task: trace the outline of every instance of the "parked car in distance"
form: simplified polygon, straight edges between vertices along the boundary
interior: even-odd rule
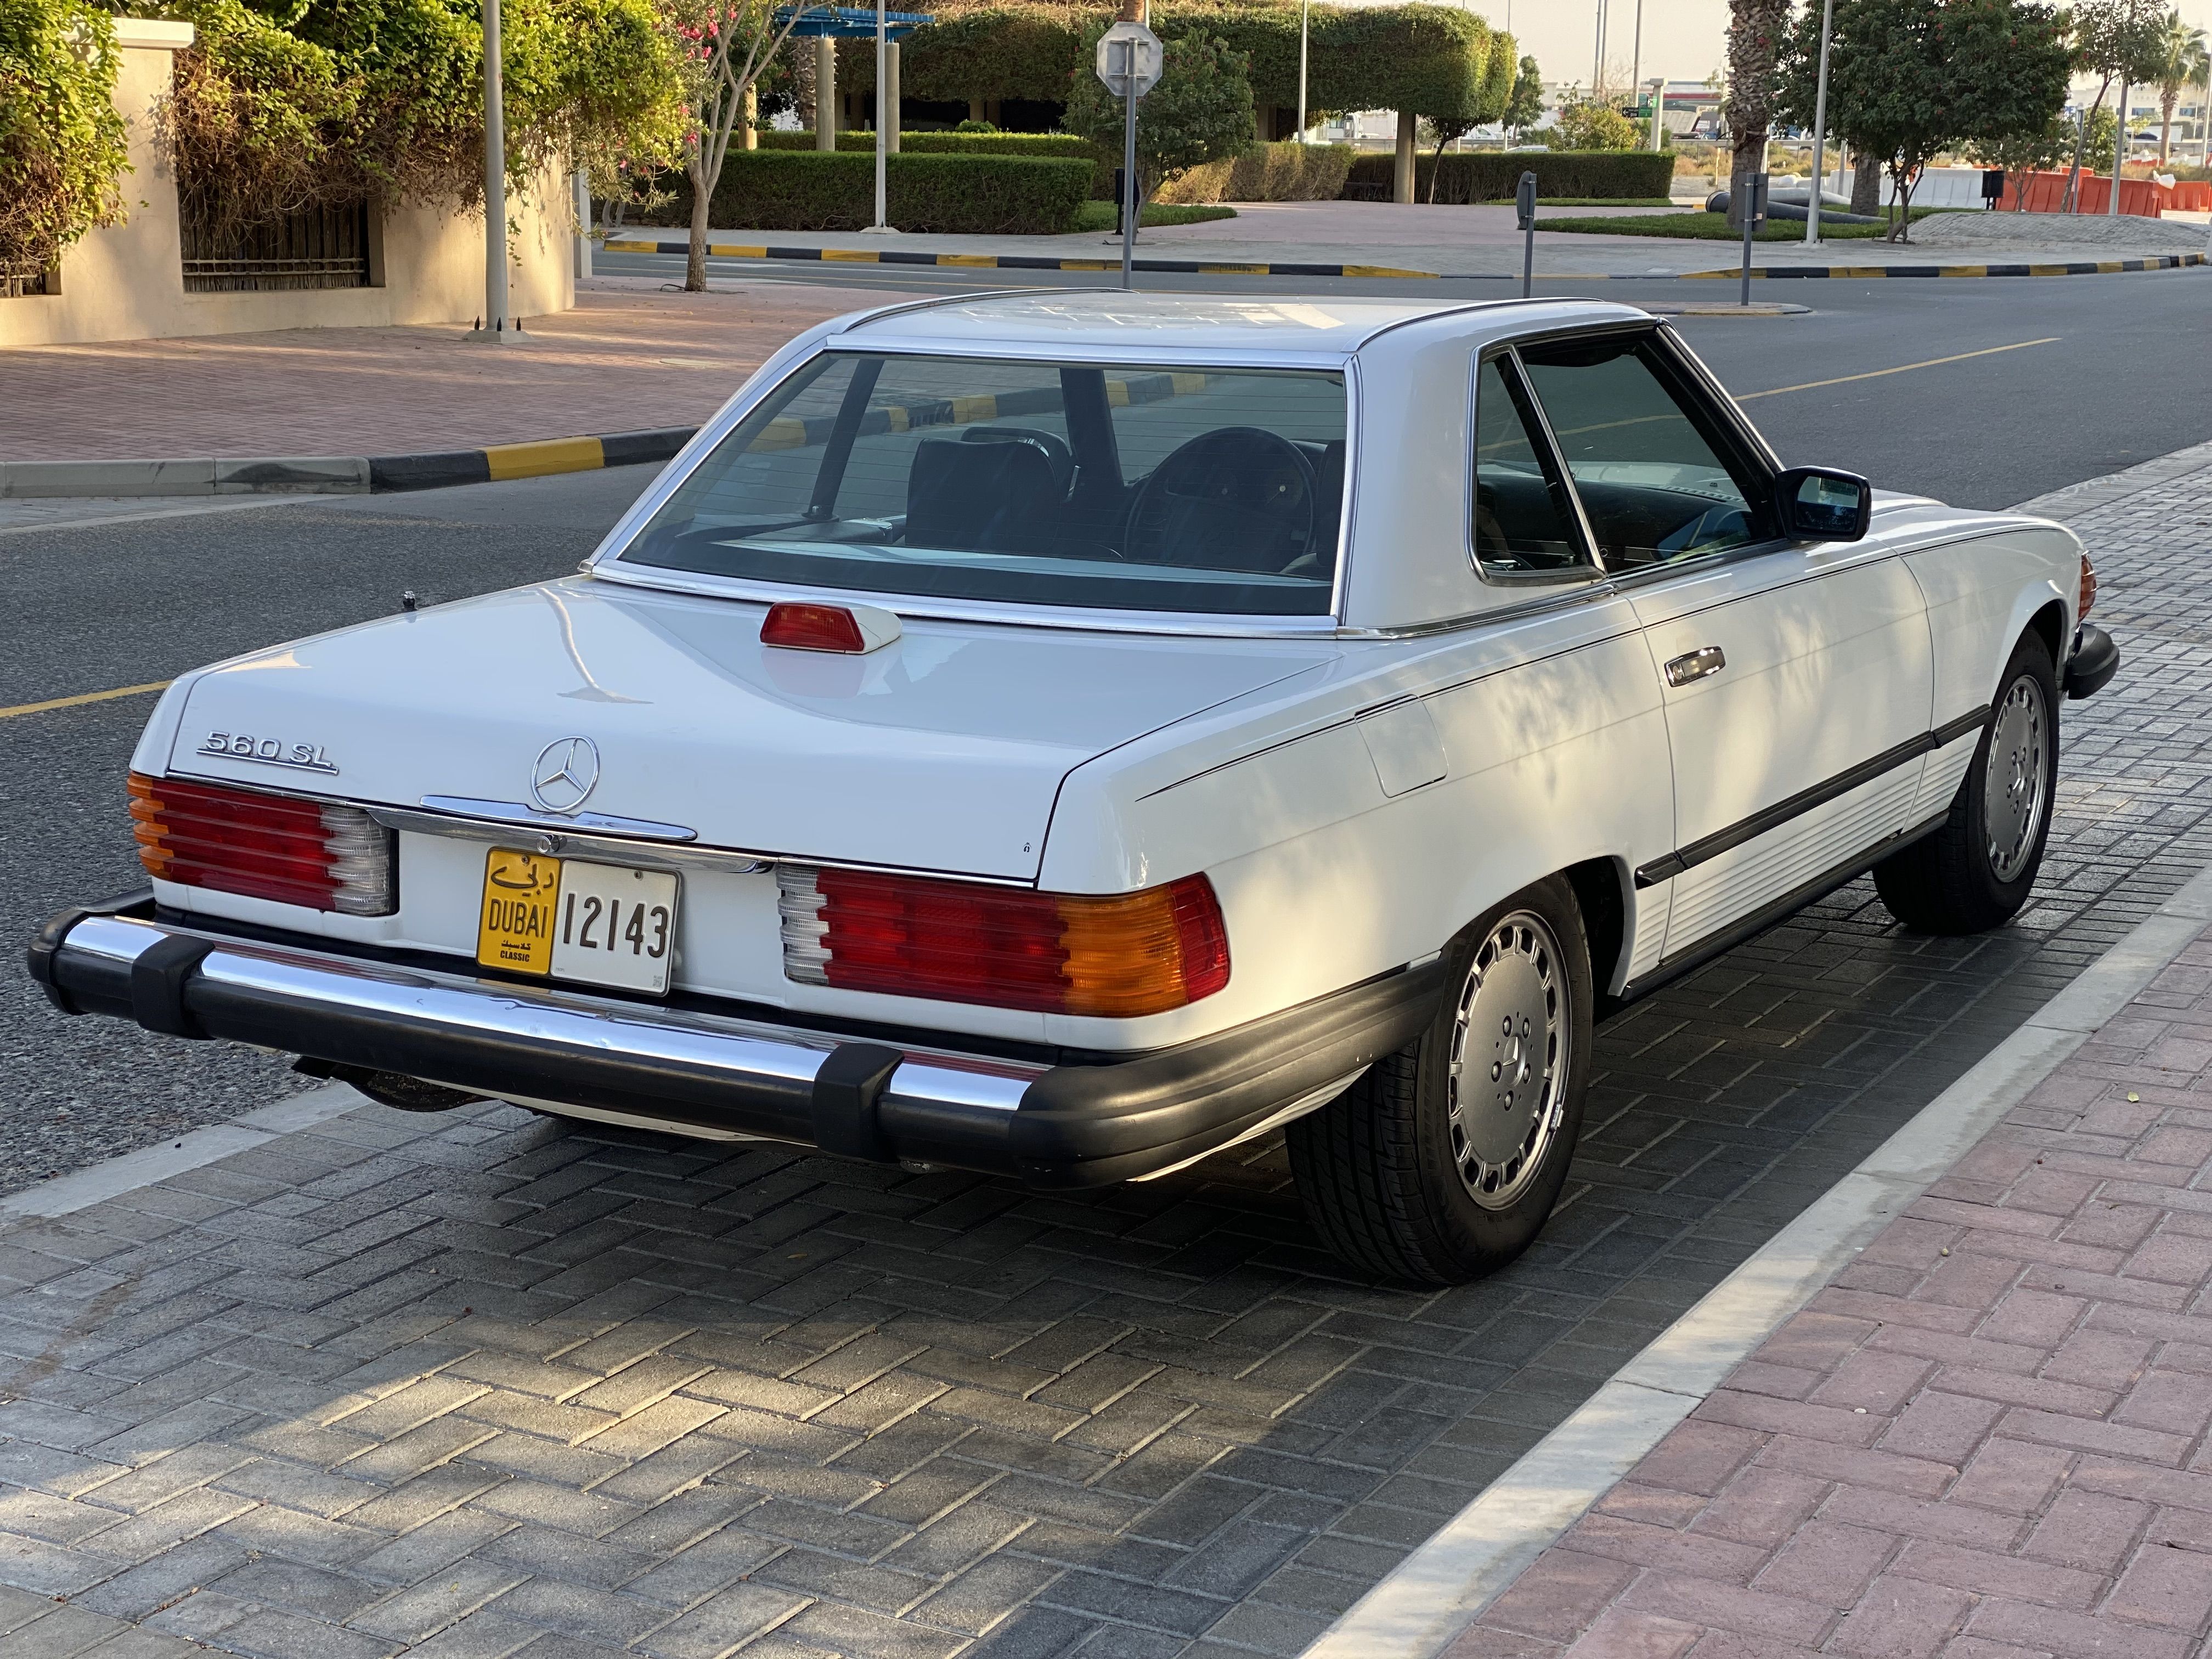
[[[494,1096],[552,1114],[1072,1188],[1154,1178],[1280,1127],[1316,1232],[1364,1274],[1440,1284],[1494,1270],[1534,1238],[1562,1190],[1581,1121],[1595,1020],[1866,872],[1906,926],[1954,933],[2002,924],[2034,883],[2052,810],[2060,696],[2094,693],[2117,667],[2080,544],[2059,525],[1875,492],[1850,473],[1785,466],[1673,331],[1630,307],[1571,300],[1474,304],[1056,292],[933,299],[842,318],[805,332],[765,364],[648,489],[576,576],[343,629],[181,676],[163,696],[134,755],[129,794],[151,890],[55,917],[32,947],[31,967],[62,1008],[283,1050],[390,1103],[428,1110]]]

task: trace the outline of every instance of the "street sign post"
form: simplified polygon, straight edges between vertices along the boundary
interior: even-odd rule
[[[1536,217],[1537,175],[1532,171],[1524,171],[1518,183],[1516,199],[1517,227],[1524,234],[1523,298],[1530,297],[1533,282],[1533,243]]]
[[[1756,228],[1765,218],[1769,175],[1761,172],[1745,176],[1745,199],[1741,204],[1741,222],[1743,229],[1741,304],[1747,308],[1750,306],[1753,265],[1753,244]]]
[[[1124,21],[1115,23],[1099,40],[1095,71],[1109,91],[1123,99],[1125,105],[1125,142],[1121,213],[1123,240],[1121,285],[1126,290],[1133,286],[1133,246],[1139,209],[1135,149],[1136,103],[1158,82],[1164,65],[1164,50],[1158,36],[1141,22]]]

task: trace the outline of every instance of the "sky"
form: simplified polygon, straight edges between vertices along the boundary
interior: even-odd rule
[[[1608,82],[1626,83],[1635,37],[1638,0],[1480,0],[1471,9],[1515,35],[1522,53],[1536,56],[1546,82],[1575,81],[1587,87],[1591,79],[1598,10],[1605,6]],[[1728,0],[1642,0],[1641,77],[1698,80],[1724,62]],[[2191,26],[2212,29],[2212,0],[2178,0],[2178,9]]]

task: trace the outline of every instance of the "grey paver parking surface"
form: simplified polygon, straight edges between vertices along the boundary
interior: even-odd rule
[[[1976,940],[1905,936],[1859,884],[1608,1026],[1571,1200],[1525,1261],[1485,1284],[1427,1296],[1358,1283],[1313,1248],[1270,1145],[1170,1180],[1082,1197],[1040,1197],[1005,1183],[553,1124],[501,1106],[424,1119],[371,1108],[65,1218],[0,1231],[0,1582],[100,1616],[252,1654],[592,1655],[845,1654],[1293,1652],[1781,1223],[2206,861],[2212,613],[2193,578],[2212,515],[2186,477],[2122,499],[2070,498],[2106,581],[2100,610],[2130,653],[2123,678],[2094,703],[2070,706],[2057,842],[2034,905],[2014,928]]]

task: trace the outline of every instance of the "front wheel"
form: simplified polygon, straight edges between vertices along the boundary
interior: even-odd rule
[[[1336,1255],[1376,1276],[1430,1285],[1466,1282],[1504,1267],[1532,1242],[1559,1198],[1580,1126],[1592,1039],[1591,970],[1579,912],[1566,883],[1555,878],[1519,894],[1457,937],[1447,952],[1446,992],[1429,1029],[1409,1047],[1379,1061],[1332,1103],[1291,1123],[1285,1134],[1293,1171],[1309,1220]]]
[[[1906,926],[1940,935],[1983,932],[2008,921],[2025,903],[2039,871],[2048,836],[2058,758],[2057,673],[2048,647],[2033,630],[2019,641],[2000,680],[2000,690],[1963,781],[1941,829],[1879,863],[1873,870],[1877,892],[1890,912]]]

